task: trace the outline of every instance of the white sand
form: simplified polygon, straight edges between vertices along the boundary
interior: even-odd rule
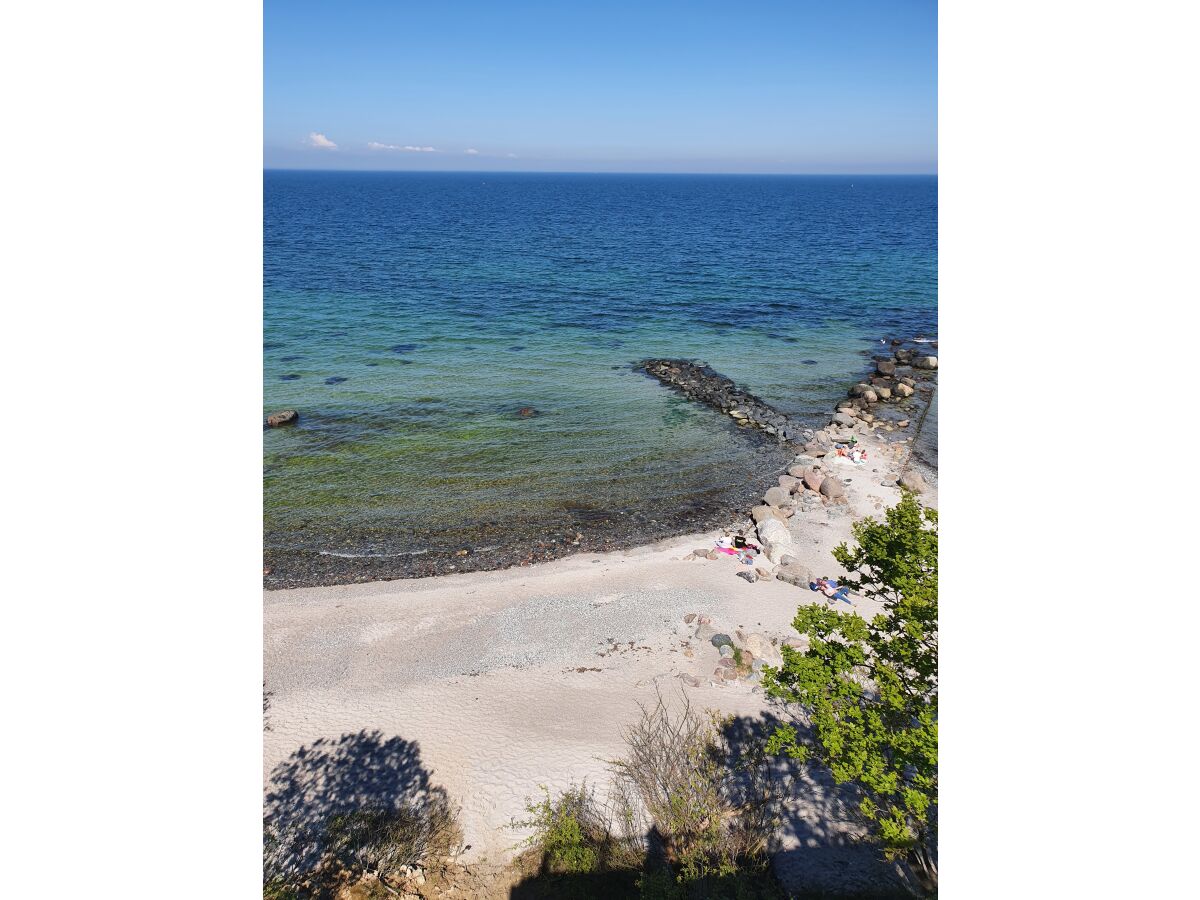
[[[712,675],[719,653],[681,620],[687,612],[706,613],[720,631],[742,630],[780,638],[795,636],[789,625],[799,604],[824,601],[813,592],[776,580],[748,583],[735,575],[744,568],[731,556],[712,561],[688,558],[695,547],[712,547],[713,533],[625,552],[580,555],[527,568],[358,585],[266,592],[264,604],[265,678],[273,697],[264,744],[264,777],[302,746],[367,730],[418,743],[421,761],[460,807],[470,859],[503,860],[523,835],[507,827],[543,783],[554,790],[585,781],[601,786],[608,780],[604,760],[622,754],[621,729],[638,715],[637,703],[652,698],[657,684],[670,691],[686,690],[695,705],[754,717],[767,707],[764,696],[751,685],[684,687],[679,674]],[[843,462],[849,505],[796,514],[790,524],[801,559],[816,575],[841,573],[829,551],[850,537],[850,523],[896,502],[900,493],[879,483],[896,472],[907,451],[883,449],[868,438],[871,460],[863,467]],[[877,878],[873,850],[843,846],[852,829],[816,795],[796,801],[786,844],[812,850],[778,857],[777,869],[792,884],[834,881],[844,886]],[[878,608],[856,595],[855,609],[868,616]]]

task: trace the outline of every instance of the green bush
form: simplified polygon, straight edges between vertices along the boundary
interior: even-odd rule
[[[546,786],[541,786],[545,797],[538,803],[527,802],[526,809],[532,818],[516,824],[521,827],[533,827],[534,833],[527,842],[542,853],[546,871],[562,873],[583,873],[597,871],[600,861],[600,850],[612,839],[607,829],[601,826],[594,812],[594,800],[586,785],[578,788],[569,788],[553,800]]]

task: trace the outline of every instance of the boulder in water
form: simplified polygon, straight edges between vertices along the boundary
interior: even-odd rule
[[[293,424],[298,421],[298,412],[294,410],[286,410],[269,415],[266,420],[266,424],[270,427],[274,428],[289,424]]]

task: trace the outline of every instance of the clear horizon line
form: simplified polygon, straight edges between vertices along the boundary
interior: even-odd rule
[[[311,172],[414,174],[520,174],[625,175],[710,175],[763,177],[937,177],[937,171],[925,172],[848,172],[844,173],[816,172],[743,172],[711,171],[697,172],[685,171],[601,170],[531,170],[509,169],[398,169],[356,168],[317,168],[293,166],[264,166],[262,172],[278,171]]]

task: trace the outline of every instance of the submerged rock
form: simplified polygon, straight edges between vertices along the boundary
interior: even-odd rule
[[[298,412],[294,410],[286,410],[269,415],[266,420],[266,424],[270,427],[274,428],[289,424],[294,424],[298,419]]]

